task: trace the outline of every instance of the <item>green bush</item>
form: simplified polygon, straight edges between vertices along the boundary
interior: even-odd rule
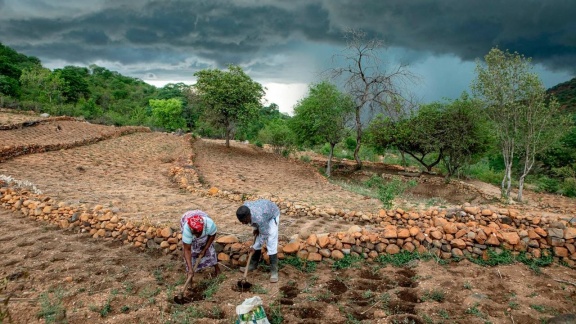
[[[311,160],[310,156],[306,155],[302,155],[304,156],[300,156],[300,160],[306,163],[309,163]]]
[[[543,192],[554,193],[558,192],[558,191],[560,187],[560,183],[557,179],[549,178],[545,176],[544,176],[537,180],[536,185],[536,191],[539,192]]]
[[[395,254],[386,254],[378,256],[375,261],[384,265],[390,264],[396,267],[400,267],[404,266],[414,260],[418,260],[422,257],[416,252],[409,252],[404,250],[399,253]]]
[[[574,178],[566,178],[560,186],[559,193],[560,193],[568,197],[576,197],[576,179]]]
[[[476,163],[467,167],[463,172],[464,175],[478,180],[496,185],[500,185],[504,175],[503,171],[495,171],[488,161],[484,159]]]
[[[342,269],[343,269],[360,266],[360,262],[364,260],[363,258],[357,256],[353,256],[348,254],[341,259],[334,262],[332,266],[335,270]]]
[[[356,140],[354,137],[350,136],[346,138],[344,142],[345,148],[348,150],[354,151],[356,147]]]
[[[377,195],[378,199],[382,202],[385,208],[392,208],[392,203],[396,196],[403,194],[408,188],[417,185],[417,181],[404,182],[397,178],[395,178],[388,182],[384,182],[384,179],[378,176],[374,175],[363,184],[367,187],[375,189],[377,191]]]

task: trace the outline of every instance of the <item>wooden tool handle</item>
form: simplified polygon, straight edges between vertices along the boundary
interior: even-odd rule
[[[190,276],[186,281],[182,291],[182,295],[184,295],[189,284],[191,283],[193,276]],[[197,258],[196,262],[195,263],[194,267],[192,271],[192,275],[195,272],[200,262],[201,258]]]
[[[244,272],[243,279],[246,279],[248,270],[251,260],[252,256],[254,252],[253,250],[252,252],[250,252],[248,257]]]

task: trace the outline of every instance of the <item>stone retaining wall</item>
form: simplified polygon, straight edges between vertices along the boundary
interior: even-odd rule
[[[0,130],[5,130],[20,129],[26,127],[30,127],[45,123],[49,123],[57,121],[77,121],[78,119],[73,117],[63,116],[57,116],[59,117],[54,117],[29,121],[18,123],[4,125],[0,125]]]
[[[292,237],[289,242],[280,242],[279,259],[292,254],[309,261],[338,260],[347,254],[356,255],[371,260],[382,254],[394,254],[404,251],[424,253],[431,253],[442,259],[458,258],[466,256],[488,258],[488,247],[507,249],[516,252],[526,251],[530,257],[538,258],[550,250],[556,259],[574,267],[576,258],[576,228],[568,221],[521,214],[518,210],[510,208],[491,208],[465,205],[459,208],[445,209],[436,208],[422,211],[406,211],[401,209],[381,210],[374,212],[339,210],[332,208],[320,208],[286,200],[275,196],[263,197],[203,187],[193,166],[192,155],[185,166],[170,168],[169,175],[180,188],[200,195],[217,197],[237,202],[262,198],[269,199],[276,203],[283,214],[298,217],[321,217],[346,220],[354,224],[347,232],[327,233],[314,233]],[[177,228],[159,224],[140,224],[124,221],[114,208],[105,208],[99,205],[89,209],[85,206],[70,206],[46,196],[15,187],[5,181],[0,180],[0,205],[33,220],[53,223],[64,229],[88,234],[95,238],[120,241],[140,249],[158,249],[166,253],[179,254],[181,249],[181,234]],[[219,261],[233,265],[244,265],[251,242],[240,242],[236,236],[221,236],[216,241]],[[110,136],[94,139],[95,141],[136,131],[146,131],[141,128],[125,128]],[[49,149],[38,147],[39,153]],[[371,229],[359,227],[367,224]],[[21,153],[30,152],[21,150],[15,151]]]
[[[294,255],[310,261],[321,261],[327,258],[338,260],[347,254],[356,255],[372,260],[383,254],[394,254],[404,251],[429,252],[442,259],[467,256],[488,258],[487,248],[496,247],[518,252],[525,251],[532,257],[538,258],[549,249],[557,259],[573,266],[576,259],[576,229],[564,220],[552,221],[536,217],[524,217],[513,209],[493,210],[470,206],[465,206],[456,210],[432,209],[424,211],[382,210],[374,219],[378,219],[380,227],[373,230],[363,229],[355,224],[347,232],[327,233],[314,233],[306,237],[293,237],[290,242],[280,242],[279,258]],[[82,207],[72,207],[45,196],[32,193],[0,183],[0,202],[3,207],[35,220],[56,224],[61,228],[89,234],[94,238],[102,238],[106,240],[117,240],[141,249],[160,249],[165,253],[180,253],[181,233],[174,227],[126,222],[112,209],[96,206],[89,210]],[[216,238],[219,261],[233,265],[245,264],[250,242],[240,242],[237,237],[228,235]],[[357,217],[354,212],[343,213],[314,209],[310,213],[319,217]],[[293,213],[296,205],[281,201],[282,210]],[[207,190],[206,194],[219,194],[214,190]],[[233,193],[232,199],[238,199]]]
[[[108,133],[99,135],[84,139],[70,142],[54,144],[36,144],[16,145],[12,146],[5,143],[0,148],[0,162],[22,155],[38,153],[50,151],[54,151],[92,144],[104,140],[138,132],[152,132],[148,127],[134,126],[122,126],[124,127],[119,127]],[[70,120],[70,117],[57,117],[49,121],[64,120]],[[50,120],[43,120],[37,122],[47,122]]]

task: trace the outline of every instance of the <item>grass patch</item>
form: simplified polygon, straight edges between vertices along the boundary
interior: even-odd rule
[[[282,313],[282,310],[280,305],[276,303],[274,303],[270,305],[270,307],[269,322],[272,324],[279,324],[284,322],[284,317]]]
[[[484,266],[489,266],[506,265],[511,264],[516,262],[516,261],[511,251],[507,250],[501,250],[501,252],[498,252],[490,247],[487,251],[488,256],[488,260],[484,260],[481,258],[468,257],[468,260],[476,264]]]
[[[164,323],[193,323],[197,321],[195,319],[203,318],[207,315],[201,308],[193,306],[179,306],[175,307],[171,314],[171,318]]]
[[[254,284],[250,289],[250,290],[252,293],[263,294],[267,294],[268,292],[265,288],[260,285],[256,284]]]
[[[399,253],[393,255],[389,254],[381,255],[376,258],[375,261],[384,265],[390,264],[396,267],[401,267],[409,263],[414,260],[419,260],[423,257],[416,252],[409,252],[404,250]]]
[[[526,265],[532,270],[536,273],[540,273],[541,271],[540,267],[544,267],[550,265],[553,261],[553,257],[551,253],[542,253],[542,257],[540,258],[529,258],[526,252],[523,252],[518,255],[516,259],[520,262]]]
[[[61,287],[59,287],[52,291],[48,291],[41,294],[39,298],[40,306],[41,308],[37,315],[38,318],[43,318],[45,321],[45,323],[61,323],[65,318],[65,313],[66,311],[63,305],[62,300],[64,296],[64,292]]]
[[[287,265],[290,265],[302,272],[309,273],[315,272],[317,266],[316,262],[312,261],[303,260],[297,257],[293,257],[289,256],[291,257],[287,257],[284,259],[279,261],[279,264],[280,268],[281,268]]]
[[[425,292],[421,299],[424,301],[431,300],[433,300],[439,302],[443,302],[445,299],[445,295],[444,291],[438,290],[439,289],[435,289]]]
[[[466,314],[468,314],[476,316],[480,318],[485,319],[486,317],[486,315],[479,310],[477,306],[478,306],[476,303],[475,305],[471,307],[466,310]]]
[[[395,177],[390,181],[386,182],[382,177],[374,175],[363,184],[368,188],[375,189],[377,198],[382,202],[384,207],[388,209],[392,208],[393,204],[393,200],[399,195],[403,194],[408,188],[416,186],[417,184],[416,180],[412,180],[405,182]]]
[[[221,283],[226,279],[224,275],[223,274],[211,279],[206,279],[200,282],[200,286],[205,287],[206,287],[203,293],[204,298],[206,299],[210,299],[218,290]]]
[[[354,256],[347,254],[341,259],[336,261],[332,264],[333,269],[338,270],[342,269],[351,268],[353,267],[356,268],[360,266],[360,261],[361,263],[364,259],[358,256]]]
[[[10,299],[10,296],[8,296],[4,298],[4,300],[0,306],[0,323],[4,323],[5,319],[6,320],[10,323],[12,322],[11,316],[8,308],[8,304]],[[0,292],[4,292],[7,288],[8,280],[9,279],[5,278],[0,282]]]
[[[440,317],[442,317],[444,319],[449,319],[450,317],[449,312],[444,309],[440,309],[438,313]]]
[[[545,305],[531,304],[530,307],[531,308],[541,313],[547,313],[545,312],[549,311],[548,307],[544,306]]]

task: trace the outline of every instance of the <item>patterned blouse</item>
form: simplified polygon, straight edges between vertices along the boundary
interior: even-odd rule
[[[266,238],[270,233],[270,220],[275,219],[280,216],[280,211],[277,205],[271,201],[264,199],[259,200],[246,202],[243,204],[250,209],[251,217],[251,224],[254,228],[258,229],[262,238]]]

